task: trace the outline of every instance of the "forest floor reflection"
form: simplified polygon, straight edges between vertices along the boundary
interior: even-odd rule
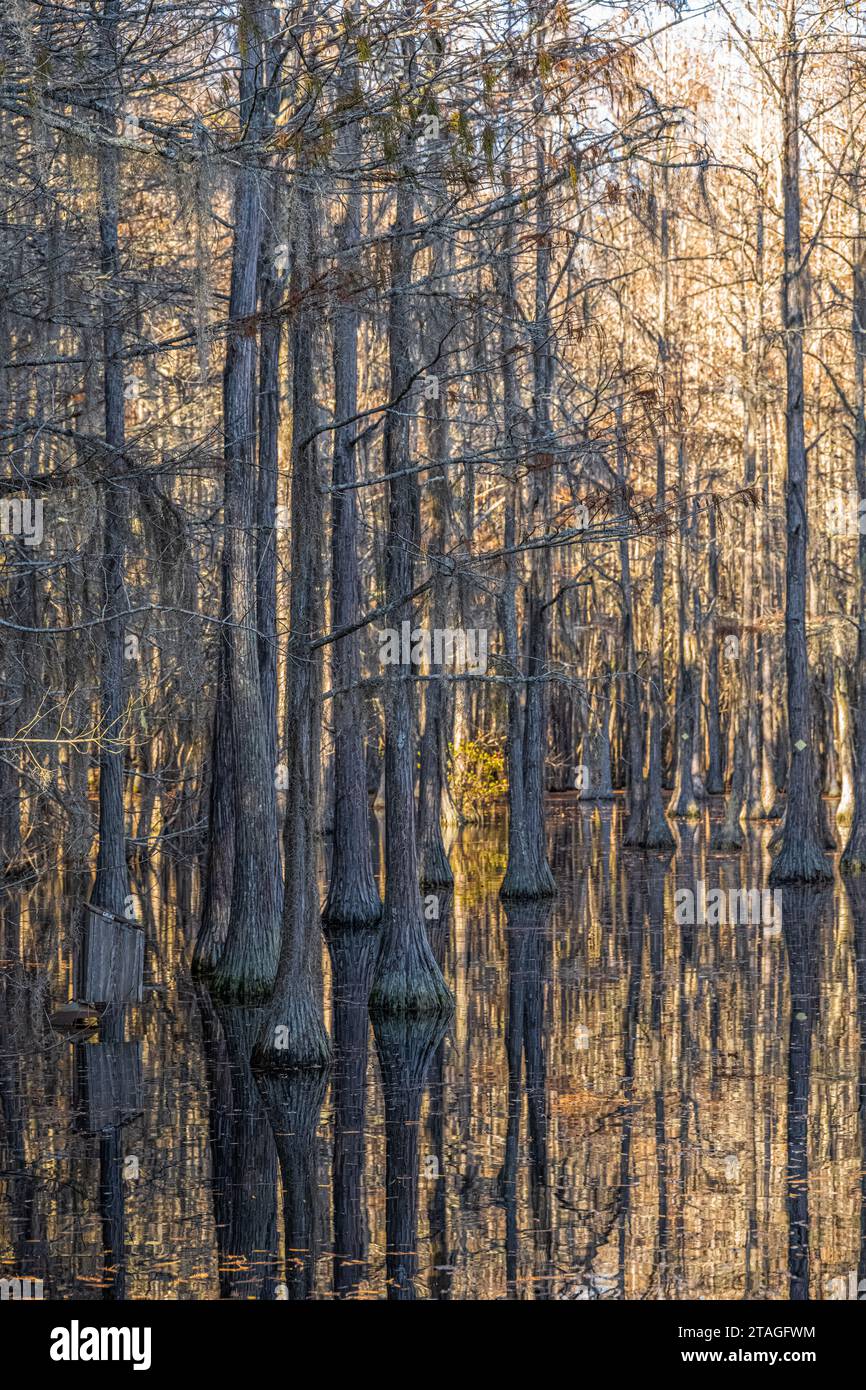
[[[148,938],[145,1003],[118,1029],[78,1037],[51,1027],[50,1016],[67,993],[68,951],[54,929],[67,907],[47,889],[3,898],[5,957],[0,977],[0,1275],[42,1278],[47,1298],[818,1299],[855,1297],[866,1272],[866,886],[782,890],[769,918],[743,922],[676,912],[684,889],[697,896],[766,886],[768,826],[752,826],[742,856],[709,851],[710,821],[678,825],[679,847],[673,858],[622,851],[620,806],[594,810],[563,796],[552,801],[549,823],[558,897],[547,903],[503,906],[496,895],[506,858],[503,823],[467,828],[451,848],[457,886],[428,921],[431,943],[458,1003],[448,1022],[369,1022],[366,1000],[378,942],[374,932],[344,932],[323,945],[325,990],[335,1055],[330,1074],[292,1074],[261,1083],[248,1065],[257,1012],[218,1005],[189,976],[197,887],[184,870],[166,863],[146,869],[137,886]],[[26,965],[10,965],[12,932]],[[51,965],[50,990],[34,963]]]

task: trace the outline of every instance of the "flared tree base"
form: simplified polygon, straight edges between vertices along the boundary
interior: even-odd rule
[[[714,830],[711,835],[709,849],[714,852],[738,852],[744,847],[745,838],[740,826],[732,826],[724,822]]]
[[[509,860],[499,893],[500,899],[511,901],[529,901],[549,898],[556,895],[556,883],[551,869],[546,860],[541,864],[515,864]]]
[[[639,803],[630,807],[622,841],[624,847],[638,849],[642,847],[644,835],[644,807]]]
[[[380,923],[382,915],[382,905],[377,893],[359,893],[352,895],[342,895],[338,898],[329,896],[322,913],[322,924],[329,928],[363,929],[376,927]]]
[[[278,1002],[279,989],[269,1005],[252,1054],[252,1064],[255,1070],[262,1072],[287,1072],[305,1069],[327,1069],[331,1060],[331,1045],[323,1021],[321,1009],[311,984],[297,989]]]
[[[417,1017],[441,1013],[450,1015],[454,1008],[454,1000],[432,952],[423,921],[413,913],[408,919],[386,906],[382,944],[368,1004],[373,1016]]]
[[[832,881],[833,876],[832,868],[823,850],[815,840],[801,837],[791,842],[787,835],[783,835],[782,845],[771,869],[768,881],[771,887],[792,883],[816,883]]]
[[[218,968],[224,946],[212,940],[202,942],[197,939],[190,967],[192,976],[207,983],[211,981]]]
[[[666,818],[663,808],[660,804],[657,808],[648,807],[643,832],[643,837],[641,848],[666,852],[676,850],[676,840]]]
[[[234,972],[222,959],[216,969],[209,973],[202,974],[214,999],[227,1004],[248,1005],[259,1005],[267,1001],[273,990],[274,976],[269,970],[267,974],[260,974],[250,971]]]
[[[454,876],[442,840],[440,838],[423,843],[420,850],[420,885],[422,889],[452,888],[454,884]]]
[[[852,877],[866,875],[866,821],[858,821],[855,815],[854,823],[840,861],[840,871],[844,874]]]
[[[678,819],[693,821],[699,820],[701,816],[701,809],[695,797],[684,793],[670,806],[668,814]]]
[[[278,916],[274,915],[271,927],[265,926],[269,916],[263,909],[260,916],[253,916],[246,907],[238,917],[230,921],[226,940],[218,964],[209,979],[209,988],[212,995],[224,1003],[258,1005],[270,997],[276,980],[279,955],[280,925]]]

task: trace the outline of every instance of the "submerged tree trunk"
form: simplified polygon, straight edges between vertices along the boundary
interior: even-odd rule
[[[743,847],[744,839],[742,820],[747,779],[747,734],[748,712],[743,699],[737,715],[737,726],[733,758],[732,779],[723,820],[711,833],[710,848],[717,851],[738,851]]]
[[[499,895],[507,899],[532,899],[554,895],[557,887],[547,858],[544,802],[547,741],[547,617],[550,590],[549,553],[532,553],[525,599],[526,656],[524,705],[521,710],[518,684],[509,689],[508,771],[509,785],[509,856]],[[536,216],[535,312],[533,328],[533,404],[532,445],[539,463],[529,518],[530,528],[550,497],[550,397],[553,371],[548,286],[550,265],[548,207],[541,190],[544,181],[545,159],[543,133],[536,138],[536,177],[539,189]],[[512,361],[514,340],[510,322],[518,314],[514,277],[514,225],[510,215],[506,224],[503,263],[504,314],[503,375],[506,423],[506,448],[515,455],[518,441],[517,421],[520,411],[519,389]],[[516,560],[509,552],[515,544],[515,499],[518,490],[515,482],[506,503],[506,575],[504,599],[504,621],[506,653],[514,680],[519,671],[516,601]],[[539,98],[535,100],[536,118],[540,119]]]
[[[258,470],[256,508],[256,619],[259,673],[263,711],[271,767],[275,772],[277,761],[277,694],[278,672],[277,621],[277,506],[279,465],[281,316],[279,312],[285,289],[284,277],[276,267],[273,233],[278,201],[273,190],[269,190],[267,198],[269,225],[263,237],[260,270],[260,299],[261,321],[259,361],[258,428]]]
[[[229,684],[227,668],[232,649],[224,627],[218,633],[218,651],[210,775],[207,846],[207,854],[203,879],[201,921],[194,948],[192,963],[193,973],[206,976],[213,973],[220,959],[227,936],[231,905],[234,856],[234,836],[233,753],[228,694]],[[221,610],[224,620],[227,600],[226,579],[223,565],[223,590]]]
[[[858,600],[856,609],[858,626],[856,663],[854,683],[855,706],[855,730],[854,807],[850,832],[840,862],[841,871],[851,874],[866,874],[866,534],[861,524],[858,534]],[[854,452],[856,483],[859,500],[866,499],[866,217],[863,210],[863,190],[859,177],[854,184],[857,224],[853,258],[853,295],[852,334],[854,353]]]
[[[653,574],[650,656],[650,676],[649,695],[650,713],[644,815],[640,839],[634,842],[645,848],[667,851],[675,847],[674,837],[666,819],[662,787],[662,731],[665,701],[664,666],[664,625],[663,602],[665,539],[660,535],[656,541]],[[665,505],[665,449],[663,441],[659,440],[657,446],[657,473],[656,506],[660,512]]]
[[[789,0],[782,79],[783,115],[782,183],[784,207],[784,266],[782,300],[786,363],[786,521],[787,535],[785,617],[785,645],[790,756],[784,834],[770,877],[771,884],[827,880],[833,875],[822,846],[817,810],[818,792],[814,757],[806,626],[806,591],[808,567],[807,460],[804,430],[803,336],[805,327],[803,275],[800,224],[799,119],[799,52],[795,4]]]
[[[334,408],[337,423],[333,443],[331,534],[331,621],[333,630],[352,624],[358,617],[361,601],[358,547],[358,508],[356,483],[355,417],[358,407],[358,342],[359,312],[354,296],[360,277],[361,194],[354,171],[360,159],[361,129],[357,120],[347,127],[343,147],[346,181],[343,217],[337,229],[337,245],[349,293],[336,305],[333,320]],[[362,703],[358,689],[361,673],[359,633],[352,632],[333,645],[331,663],[334,746],[333,772],[334,784],[333,836],[328,893],[323,916],[330,925],[364,926],[379,921],[382,909],[373,873],[368,818]],[[357,80],[356,69],[349,68],[348,84]]]
[[[445,789],[446,723],[448,698],[441,663],[437,664],[434,655],[431,659],[430,678],[425,684],[424,725],[420,746],[418,825],[421,884],[425,887],[451,887],[454,880],[442,837],[443,796]],[[434,476],[428,484],[431,510],[430,547],[436,568],[433,583],[431,613],[434,634],[447,625],[447,600],[449,581],[442,564],[446,543],[449,508],[449,489],[447,467],[450,447],[445,393],[437,377],[435,390],[427,403],[427,415],[430,461]],[[430,278],[433,283],[431,326],[427,347],[428,360],[434,361],[448,333],[451,314],[442,309],[444,294],[435,281],[453,271],[452,249],[443,242],[437,247],[431,263]]]
[[[263,232],[262,177],[255,148],[267,129],[261,87],[264,81],[263,37],[264,11],[257,8],[246,17],[241,73],[241,124],[244,134],[234,198],[234,231],[227,344],[223,379],[227,616],[231,654],[226,666],[233,755],[235,841],[230,918],[224,948],[213,978],[213,990],[224,999],[250,1003],[267,995],[273,984],[279,941],[280,872],[272,743],[262,697],[257,633],[256,530],[258,493],[254,412],[256,369],[255,333],[250,329],[257,309],[258,271]]]
[[[411,670],[397,664],[388,666],[384,686],[385,716],[385,898],[383,910],[383,939],[370,1000],[373,1013],[408,1014],[449,1011],[454,1004],[427,940],[420,893],[416,837],[415,779],[416,749],[413,709],[414,683]],[[389,519],[385,559],[385,597],[391,608],[388,620],[398,631],[403,620],[411,623],[414,556],[419,541],[419,508],[417,474],[410,472],[409,419],[406,398],[412,375],[411,326],[414,197],[410,171],[404,170],[398,184],[396,214],[391,243],[391,287],[389,317],[390,406],[386,415],[384,431],[384,471],[388,479]]]
[[[642,840],[644,813],[644,721],[637,666],[637,654],[635,638],[634,599],[631,571],[631,561],[628,536],[624,534],[619,541],[620,593],[628,718],[628,817],[623,834],[623,846],[639,846]],[[617,396],[617,472],[620,508],[624,510],[627,498],[626,458],[622,394]]]
[[[128,486],[125,475],[124,373],[120,258],[118,232],[119,156],[117,146],[100,141],[98,161],[100,268],[105,283],[103,301],[104,411],[107,474],[103,490],[103,537],[101,562],[105,619],[101,656],[99,769],[99,843],[92,901],[121,916],[126,913],[129,895],[123,786],[124,765],[123,716],[124,618],[125,599],[124,570],[128,509]],[[104,80],[102,119],[104,134],[115,136],[119,105],[117,28],[121,14],[120,0],[105,0],[100,30],[99,47]]]
[[[642,824],[639,837],[632,842],[645,848],[668,851],[675,847],[675,839],[666,818],[662,786],[662,742],[665,705],[664,652],[664,573],[666,546],[664,519],[655,543],[651,606],[649,708],[649,723],[646,782]],[[661,263],[659,286],[658,332],[661,374],[665,383],[669,383],[668,307],[670,292],[670,216],[667,193],[667,173],[664,177],[664,196],[660,219]],[[656,449],[656,512],[663,518],[667,494],[666,421],[662,417],[657,426]],[[667,410],[668,402],[665,397],[662,408]]]
[[[836,824],[841,828],[849,827],[853,821],[854,807],[854,765],[852,753],[851,714],[846,670],[841,660],[837,657],[835,667],[834,690],[835,694],[834,715],[834,728],[839,754],[840,794],[836,812]]]
[[[675,783],[668,811],[674,817],[692,820],[700,815],[694,776],[696,750],[700,732],[699,722],[697,646],[691,586],[689,582],[688,553],[691,545],[689,521],[685,502],[686,484],[686,448],[684,439],[680,438],[678,446],[678,487],[680,502],[680,528],[676,566],[676,586],[679,642],[678,653],[678,705],[676,722]]]
[[[708,626],[709,651],[707,661],[707,769],[706,790],[708,795],[719,795],[725,790],[722,764],[722,740],[720,714],[720,694],[719,653],[715,627],[719,590],[719,562],[716,511],[712,502],[709,508],[708,522],[709,536],[707,564],[709,591],[710,615]]]
[[[310,174],[300,174],[292,294],[296,308],[292,338],[293,384],[292,494],[291,507],[291,591],[285,740],[288,795],[283,834],[285,873],[281,944],[277,977],[253,1055],[254,1065],[263,1070],[326,1066],[331,1053],[323,1018],[318,868],[320,755],[322,727],[321,648],[312,646],[323,627],[322,557],[324,541],[323,511],[316,440],[318,425],[313,367],[313,334],[314,308],[309,301],[313,276],[307,256],[316,239]]]

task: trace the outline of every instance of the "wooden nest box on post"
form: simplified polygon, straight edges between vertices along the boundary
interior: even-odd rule
[[[121,1007],[142,1001],[145,932],[142,926],[96,905],[85,904],[85,918],[78,963],[76,995],[78,1002],[95,1006]]]

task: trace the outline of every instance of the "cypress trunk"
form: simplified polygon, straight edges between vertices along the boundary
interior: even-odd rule
[[[415,685],[410,668],[397,664],[387,666],[384,684],[385,720],[385,896],[383,911],[383,939],[371,996],[373,1014],[418,1014],[452,1010],[453,1001],[432,952],[426,933],[419,885],[415,796],[416,744],[413,706]],[[412,373],[411,326],[414,196],[408,169],[404,170],[397,189],[395,222],[391,242],[391,286],[389,316],[390,407],[386,414],[384,433],[384,470],[388,479],[388,527],[385,556],[385,596],[390,607],[389,622],[399,631],[402,621],[412,622],[412,601],[408,597],[414,583],[414,555],[419,543],[419,506],[417,474],[406,471],[410,465],[409,417],[405,399]]]
[[[782,303],[786,364],[786,532],[785,644],[789,745],[790,753],[784,833],[770,876],[771,884],[820,881],[833,877],[823,848],[817,809],[818,792],[814,757],[806,626],[806,591],[808,567],[807,460],[804,430],[803,334],[805,326],[800,217],[799,134],[799,51],[795,9],[791,5],[787,26],[782,78],[783,122],[782,185],[784,209],[784,269],[782,285]]]
[[[358,404],[358,343],[359,313],[354,293],[360,282],[361,192],[355,172],[361,156],[361,126],[356,120],[347,126],[341,149],[345,178],[344,211],[336,236],[342,275],[349,291],[337,302],[333,317],[333,353],[335,428],[333,438],[331,534],[331,623],[334,630],[351,625],[358,617],[362,600],[359,565],[355,435]],[[333,701],[333,834],[328,894],[323,916],[330,925],[365,926],[379,921],[382,907],[373,873],[369,832],[362,703],[358,687],[361,678],[360,637],[355,631],[333,645],[330,676],[335,693]],[[349,67],[344,89],[348,94],[357,80],[357,68]]]
[[[227,343],[223,379],[223,415],[225,471],[225,567],[227,586],[226,617],[231,654],[226,667],[232,747],[235,837],[231,907],[225,945],[213,978],[213,991],[226,1000],[249,1003],[265,996],[273,985],[279,941],[280,873],[272,743],[262,698],[257,631],[257,511],[258,489],[255,442],[256,339],[254,327],[258,298],[258,272],[263,233],[262,178],[256,147],[267,130],[261,88],[265,78],[262,35],[263,12],[257,9],[246,16],[245,39],[241,63],[241,127],[244,132],[234,197],[234,229]]]
[[[92,902],[122,916],[126,913],[129,894],[123,788],[124,764],[123,725],[124,609],[126,605],[124,569],[128,511],[128,485],[125,479],[124,359],[123,350],[121,276],[118,230],[119,212],[119,152],[115,145],[100,141],[98,161],[100,268],[104,280],[103,307],[104,423],[107,456],[103,498],[103,530],[101,564],[105,620],[101,646],[98,852]],[[107,137],[115,136],[119,105],[117,28],[120,16],[120,0],[105,0],[99,38],[100,62],[103,72],[102,126]]]
[[[293,400],[290,633],[287,654],[287,691],[285,741],[288,795],[283,830],[285,877],[280,954],[276,981],[253,1055],[254,1065],[265,1070],[326,1066],[331,1053],[323,1019],[318,866],[320,755],[322,732],[321,647],[313,644],[323,628],[321,559],[324,541],[323,512],[319,473],[313,356],[314,309],[310,301],[311,268],[306,256],[314,242],[313,191],[308,173],[299,189],[292,299],[296,307],[292,338]]]

